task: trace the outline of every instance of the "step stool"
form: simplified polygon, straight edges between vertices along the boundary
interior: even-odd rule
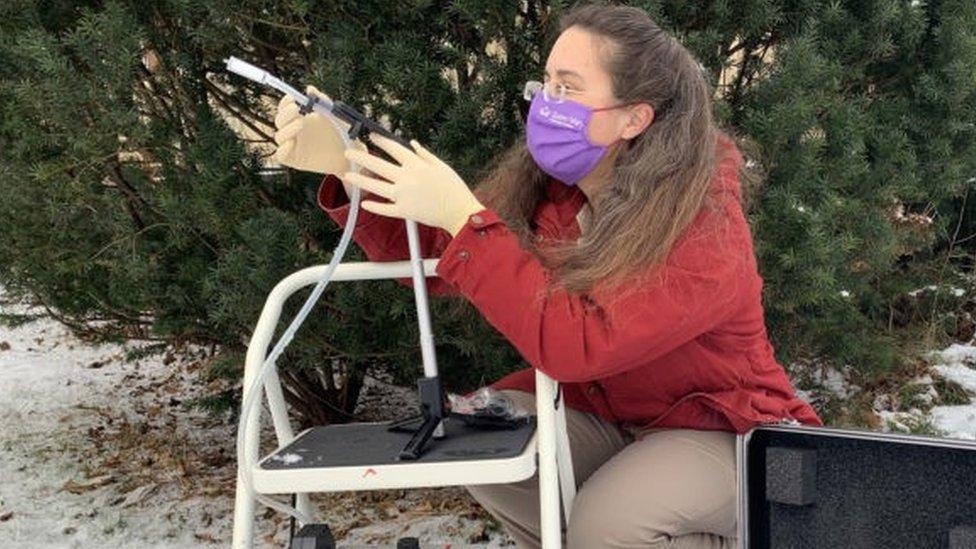
[[[450,417],[443,420],[418,460],[397,460],[411,434],[389,431],[387,422],[332,425],[312,428],[295,435],[290,424],[277,370],[269,372],[264,387],[279,448],[260,460],[258,444],[260,405],[247,424],[248,446],[240,464],[248,473],[257,494],[295,494],[298,508],[311,515],[308,493],[506,483],[515,482],[539,473],[541,543],[545,549],[554,549],[561,546],[560,501],[567,521],[576,490],[566,429],[565,409],[558,383],[536,369],[537,414],[526,426],[511,430],[479,430]],[[420,259],[416,224],[406,221],[411,257],[408,261],[339,263],[330,282],[405,278],[412,277],[418,316],[425,379],[436,379],[437,373],[429,315],[425,277],[436,276],[437,259]],[[306,268],[281,280],[269,294],[247,349],[243,387],[250,387],[266,357],[285,300],[300,289],[316,284],[326,272],[327,265]],[[236,490],[233,531],[233,548],[252,547],[255,501],[239,483]]]

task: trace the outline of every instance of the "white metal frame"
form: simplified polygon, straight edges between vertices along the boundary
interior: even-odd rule
[[[540,493],[541,541],[544,549],[561,547],[560,496],[567,522],[576,488],[566,427],[565,406],[556,381],[536,369],[537,428],[523,455],[508,459],[452,462],[436,464],[412,463],[388,465],[374,475],[362,475],[362,467],[270,472],[259,467],[259,443],[260,405],[247,424],[248,444],[245,455],[240,455],[258,493],[297,493],[297,507],[309,515],[312,510],[306,493],[322,491],[345,491],[426,486],[445,486],[499,482],[530,477],[536,469],[536,455]],[[419,259],[415,228],[408,223],[408,236],[413,259],[393,262],[355,262],[338,264],[333,274],[331,282],[404,278],[412,276],[417,300],[425,374],[436,373],[432,336],[430,332],[425,277],[434,275],[438,259]],[[286,299],[301,289],[317,283],[325,273],[327,266],[315,266],[298,271],[279,282],[268,296],[247,350],[244,375],[244,388],[250,387],[267,355],[273,334]],[[296,438],[289,420],[277,370],[268,373],[264,386],[279,449]],[[233,548],[252,547],[255,502],[238,483],[235,499],[233,534]],[[397,473],[383,475],[384,470]]]

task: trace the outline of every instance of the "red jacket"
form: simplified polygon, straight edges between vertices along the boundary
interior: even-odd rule
[[[559,290],[547,300],[537,298],[550,275],[535,255],[522,248],[516,236],[490,207],[473,215],[454,238],[441,229],[418,224],[423,258],[440,257],[436,270],[440,278],[427,278],[429,292],[434,295],[464,295],[514,346],[532,367],[510,374],[490,385],[496,389],[511,388],[534,392],[534,366],[561,383],[568,406],[635,428],[661,427],[748,432],[755,424],[793,419],[808,425],[824,425],[811,406],[797,397],[768,340],[761,297],[762,281],[757,269],[750,231],[740,204],[738,170],[744,159],[732,140],[720,132],[717,150],[720,160],[713,180],[729,229],[715,234],[704,232],[718,217],[703,209],[668,254],[664,282],[647,283],[628,298],[608,305]],[[551,179],[546,199],[536,211],[537,238],[577,239],[580,229],[576,217],[587,198],[579,189]],[[408,259],[405,221],[360,210],[354,237],[371,261],[391,261]],[[339,179],[328,174],[318,190],[318,205],[343,227],[351,206]],[[397,281],[412,287],[409,277]]]

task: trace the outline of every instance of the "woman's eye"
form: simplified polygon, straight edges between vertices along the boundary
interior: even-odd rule
[[[558,83],[554,84],[550,82],[551,81],[547,77],[543,81],[544,84],[554,86],[554,89],[561,87],[565,89],[567,93],[577,93],[579,90],[574,87],[574,86],[566,84]]]

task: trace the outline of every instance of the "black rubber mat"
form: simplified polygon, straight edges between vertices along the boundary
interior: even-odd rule
[[[388,423],[370,423],[335,425],[312,428],[261,463],[262,469],[273,470],[365,465],[379,465],[399,463],[438,462],[476,459],[480,460],[510,458],[522,454],[535,429],[535,416],[527,424],[516,429],[495,430],[477,429],[470,427],[460,420],[449,418],[444,421],[446,437],[429,439],[424,452],[418,460],[397,460],[398,456],[411,437],[411,433],[388,431]]]

